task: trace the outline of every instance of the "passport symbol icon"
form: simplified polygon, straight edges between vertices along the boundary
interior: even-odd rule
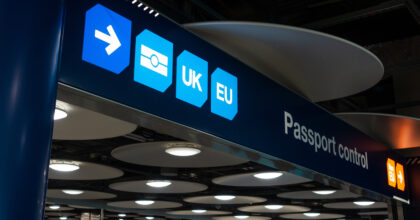
[[[146,46],[142,44],[141,47],[141,54],[140,65],[164,76],[167,77],[168,73],[168,66],[167,68],[168,62],[168,57]]]

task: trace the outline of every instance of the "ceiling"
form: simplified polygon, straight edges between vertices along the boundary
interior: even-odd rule
[[[47,195],[46,219],[58,219],[62,217],[78,219],[85,213],[98,215],[103,207],[106,219],[143,219],[148,216],[157,219],[239,219],[232,216],[247,215],[249,220],[256,219],[306,219],[303,213],[314,212],[321,215],[309,219],[336,219],[340,218],[353,219],[387,219],[387,205],[379,200],[372,206],[355,206],[353,201],[372,200],[357,194],[322,184],[289,172],[290,165],[279,166],[279,171],[208,147],[186,142],[180,139],[138,125],[133,132],[119,125],[131,126],[132,124],[66,103],[68,117],[54,121],[58,125],[54,130],[54,136],[59,138],[53,140],[51,155],[51,163],[65,162],[79,167],[78,170],[67,172],[56,171],[50,168]],[[189,157],[178,157],[167,154],[165,150],[175,146],[187,146],[200,149],[200,154]],[[95,129],[95,125],[100,126],[112,119],[114,125],[106,128],[114,131],[98,138],[98,132],[102,133],[100,129]],[[172,181],[170,186],[159,188],[153,188],[146,184],[151,180],[161,180]],[[93,126],[91,130],[86,130],[82,136],[75,137],[69,128],[88,126]],[[258,179],[254,175],[271,171],[280,176],[273,179]],[[214,195],[235,195],[233,200],[217,200]],[[153,200],[153,204],[147,206],[136,204],[137,200]],[[312,191],[335,190],[332,195],[319,195]],[[279,210],[267,209],[265,205],[283,205]],[[85,115],[96,119],[95,123],[86,119]],[[60,205],[59,209],[51,209],[51,205]],[[208,210],[204,213],[193,213],[197,210]],[[117,214],[126,214],[122,218]],[[114,137],[118,131],[120,136]]]
[[[420,61],[420,31],[420,11],[416,0],[274,0],[260,1],[218,0],[145,0],[144,3],[154,8],[180,24],[208,21],[253,21],[295,26],[311,29],[331,34],[353,42],[370,50],[381,60],[385,68],[384,76],[378,84],[367,90],[348,97],[319,102],[318,104],[332,113],[355,112],[387,113],[420,118],[420,92],[416,83],[419,79]],[[413,150],[402,152],[407,158],[416,158],[420,156],[420,147],[416,145]],[[374,138],[381,139],[380,137],[373,135]]]

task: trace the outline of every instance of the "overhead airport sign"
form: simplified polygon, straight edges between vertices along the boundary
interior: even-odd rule
[[[67,2],[64,34],[61,53],[59,81],[63,83],[157,116],[258,151],[388,196],[407,199],[407,188],[403,182],[404,170],[401,159],[386,146],[367,136],[309,101],[269,79],[191,33],[163,16],[158,16],[148,8],[132,5],[131,1],[109,0],[73,0]],[[396,163],[392,167],[395,173],[391,175],[386,165],[389,157]]]

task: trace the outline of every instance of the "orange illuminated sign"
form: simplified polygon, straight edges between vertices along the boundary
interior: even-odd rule
[[[391,159],[388,158],[387,163],[387,171],[388,181],[388,185],[392,187],[396,187],[397,182],[395,168],[395,161]]]
[[[404,166],[399,163],[397,163],[393,160],[389,158],[388,157],[387,164],[387,169],[388,185],[395,188],[396,186],[399,190],[404,191],[405,189],[405,183],[404,170]]]
[[[397,186],[397,187],[399,190],[404,191],[405,189],[405,182],[404,173],[404,169],[403,165],[402,165],[398,163],[396,165]]]

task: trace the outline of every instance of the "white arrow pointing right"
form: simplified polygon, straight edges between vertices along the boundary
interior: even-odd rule
[[[98,30],[95,30],[95,38],[96,38],[105,42],[109,44],[105,49],[108,55],[110,55],[121,46],[121,44],[112,26],[108,24],[107,28],[109,35],[106,34]]]

